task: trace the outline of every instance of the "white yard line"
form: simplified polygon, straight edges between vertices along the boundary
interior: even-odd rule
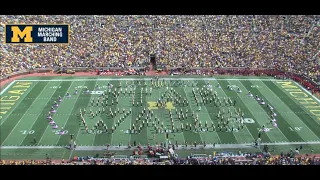
[[[247,126],[244,127],[246,128],[248,132],[251,136],[254,141],[256,140],[253,136],[249,130]],[[225,95],[227,96],[224,90],[222,89],[224,88],[221,88]],[[234,107],[231,108],[236,109]],[[230,84],[229,80],[228,83]],[[235,135],[235,137],[236,137],[236,136]]]
[[[3,145],[9,136],[10,137],[11,134],[15,129],[21,121],[23,119],[24,115],[23,115],[18,122],[10,132],[8,136],[6,137],[2,143]],[[39,94],[38,96],[40,96],[44,91],[45,93],[44,89],[51,83],[47,83],[46,85]],[[31,105],[28,107],[33,107],[31,106],[33,105],[35,101],[33,101]],[[23,141],[28,134],[26,134],[22,141]],[[28,109],[26,112],[29,111],[29,108]],[[31,128],[33,126],[32,124]],[[34,120],[34,122],[33,125],[35,122]]]
[[[81,132],[81,128],[80,126],[77,134],[74,138],[75,139],[74,142],[76,142],[80,132]],[[74,148],[73,148],[70,153],[69,159],[71,159],[72,153],[73,155]],[[68,119],[64,125],[65,127],[66,125],[69,120],[69,116],[70,117],[69,115]],[[75,102],[72,107],[72,111],[74,107],[77,102]],[[56,143],[57,145],[60,139],[60,136],[58,140]],[[94,86],[95,89],[97,83],[97,81]],[[95,134],[94,136],[96,136]],[[87,105],[88,107],[88,104]],[[78,149],[78,146],[77,147]]]
[[[60,146],[0,146],[0,149],[62,149],[66,147]]]
[[[93,140],[92,140],[92,145],[91,146],[94,146],[94,141],[96,139],[96,136],[97,134],[94,134]],[[101,119],[101,113],[99,114],[99,119]],[[98,81],[97,81],[96,84],[93,86],[96,87],[96,85]],[[92,96],[90,97],[90,101]],[[80,131],[78,133],[79,134]],[[110,144],[112,144],[110,143]],[[99,86],[100,87],[100,86]],[[90,102],[89,102],[90,103]],[[80,130],[80,129],[79,129]],[[78,135],[77,135],[78,136]],[[112,138],[111,139],[112,139]]]
[[[147,141],[149,144],[149,138],[150,138],[149,134],[151,133],[149,133],[148,122],[146,127],[147,133]],[[146,99],[145,102],[146,104],[144,105],[146,105],[148,101],[147,97],[147,93],[141,95],[146,97],[144,98]],[[158,91],[159,97],[160,95],[160,91]],[[148,109],[148,105],[146,108],[146,112]],[[148,86],[148,84],[147,84],[145,88],[149,87]],[[144,146],[148,146],[146,145],[141,145]],[[142,93],[144,92],[146,91],[142,91]]]
[[[157,99],[161,97],[160,88],[156,90],[158,91],[158,96],[155,101],[157,101]],[[165,121],[165,119],[164,116],[162,116],[162,113],[160,113],[161,116],[160,118],[164,121]],[[184,135],[182,134],[182,136],[184,140],[183,142],[185,142],[185,138],[184,138]],[[153,91],[154,92],[154,90]],[[164,110],[165,111],[165,110]],[[147,130],[148,130],[148,129]],[[183,133],[183,132],[182,132]],[[156,134],[157,134],[157,133]]]
[[[253,137],[253,136],[249,130],[247,126],[245,126],[245,127],[247,131],[251,136],[254,142],[253,143],[257,140]],[[221,88],[224,94],[227,96],[224,90],[222,89],[224,88]],[[261,147],[257,148],[262,152],[263,151],[259,148]],[[235,135],[236,140],[237,138],[237,136]],[[230,84],[230,83],[228,80],[227,82]],[[235,107],[232,108],[235,109]],[[237,93],[237,95],[238,95],[238,94]],[[240,97],[239,96],[239,98],[240,98]],[[249,111],[250,111],[250,110],[249,109]],[[233,134],[234,134],[234,133],[233,132]],[[267,133],[266,132],[266,134],[267,134]],[[269,139],[270,139],[270,138],[269,137]],[[237,141],[238,141],[238,140],[237,139]]]
[[[39,144],[41,144],[41,141],[43,137],[44,137],[46,132],[49,127],[49,125],[48,125],[45,130],[39,141]],[[72,82],[69,87],[67,91],[68,93],[70,89],[73,83],[74,82]],[[55,110],[57,111],[61,106],[61,105],[63,102],[58,106],[59,107]],[[52,117],[55,118],[53,117],[57,115],[55,112],[55,115],[54,113]],[[71,114],[70,112],[69,117]],[[50,100],[52,97],[51,95],[51,97]],[[60,84],[61,86],[61,83]]]
[[[224,91],[222,86],[221,88],[221,92],[222,91],[225,97],[228,97]],[[237,142],[238,142],[237,137],[233,131],[232,132],[233,134]],[[253,137],[250,132],[247,128],[246,126],[245,126],[248,133]],[[232,107],[233,109],[235,108],[233,107]],[[228,83],[229,83],[229,82],[228,81]],[[254,141],[254,138],[253,139]]]
[[[248,129],[246,125],[245,127],[247,131],[251,136],[253,140],[254,142],[255,140],[255,139],[252,135],[250,131]],[[224,97],[228,97],[223,88],[222,86],[221,91],[223,92],[224,96]],[[237,141],[238,142],[239,142],[235,133],[236,132],[232,132],[234,136]],[[230,108],[234,110],[236,108],[232,107]],[[230,84],[229,80],[228,83]]]
[[[112,142],[114,133],[111,134],[110,146],[112,146]],[[115,118],[118,116],[116,115],[113,119],[113,125],[112,126],[116,125],[115,124]],[[118,107],[118,105],[120,103],[118,103],[115,108],[116,111]]]
[[[120,79],[114,78],[110,78],[92,79],[61,79],[43,80],[15,80],[20,82],[29,81],[98,81],[115,80],[121,81],[130,80],[138,80],[136,79],[145,80],[150,80],[153,78],[140,78],[136,77],[138,78],[118,78]],[[162,78],[160,79],[169,80],[218,80],[216,79],[221,80],[238,81],[242,80],[259,81],[285,81],[287,80],[271,79],[258,79],[254,78],[250,79],[251,78],[243,79],[222,79],[211,77],[213,78],[200,78],[202,77],[196,78],[183,78],[173,77],[171,78]]]
[[[160,92],[160,88],[159,88],[155,90],[159,91],[158,92],[158,96],[155,101],[157,102],[158,98],[160,98],[161,94]],[[161,112],[160,115],[161,117],[158,118],[160,118],[164,121],[166,120],[164,119],[166,118],[162,117],[162,114]],[[153,96],[152,98],[154,98]],[[154,92],[154,89],[153,90]],[[152,109],[151,108],[151,110],[152,110]],[[166,125],[165,124],[165,126],[166,126]]]
[[[193,101],[189,100],[188,95],[186,92],[184,87],[182,87],[186,96],[186,99],[190,101],[188,101],[188,105],[191,111],[192,110],[194,109],[192,108],[191,107],[191,102]],[[198,133],[201,139],[202,144],[203,144],[203,140],[201,134],[202,133]],[[216,133],[219,140],[221,143],[221,141],[218,134]],[[204,106],[207,112],[208,114],[208,112],[205,106]],[[211,120],[210,116],[209,119]],[[185,140],[184,142],[186,142]],[[184,138],[184,135],[183,136]]]
[[[10,88],[16,81],[15,79],[14,81],[13,81],[5,88],[0,92],[0,96]]]
[[[266,115],[267,113],[267,117],[268,116],[267,112],[258,104],[260,106],[256,106],[259,107]],[[243,88],[247,91],[246,93],[248,93],[248,90],[240,81],[239,82]],[[284,137],[286,139],[289,141],[287,138],[279,128],[278,129],[278,130]],[[258,120],[254,121],[257,122],[261,128],[261,125],[259,121]],[[248,106],[247,108],[253,116],[255,115],[250,111],[249,107]],[[272,139],[271,140],[270,136],[268,136],[268,133],[265,133],[271,141]],[[244,99],[239,95],[237,96],[241,99]],[[247,106],[245,103],[244,104]]]
[[[133,118],[133,106],[131,106],[132,107],[132,109],[131,109],[132,111],[131,112],[130,124],[129,124],[129,128],[128,129],[131,129],[131,126],[132,126],[132,118]],[[130,144],[131,147],[131,132],[129,133],[129,141],[128,141],[128,144]],[[130,102],[129,104],[131,104]],[[134,92],[135,95],[135,92]],[[133,98],[134,98],[134,95]],[[130,101],[131,102],[131,101]],[[130,106],[130,105],[129,105]]]
[[[19,103],[14,104],[14,108],[8,111],[10,111],[7,115],[6,113],[6,117],[5,118],[1,120],[0,126],[5,122],[12,113],[13,111],[14,113],[14,111],[25,98],[21,98],[20,96],[21,100],[19,101],[17,102]],[[28,93],[24,92],[25,93],[21,96],[25,96],[26,97],[31,91],[38,83],[38,82],[30,89],[28,89],[29,92]],[[11,86],[13,82],[9,85]],[[6,90],[2,91],[2,92],[6,92],[4,91]],[[8,86],[7,88],[9,88]]]
[[[77,140],[77,138],[79,134],[81,131],[81,127],[79,127],[78,131],[75,137],[74,136],[75,141],[74,139],[75,143]],[[72,149],[72,151],[70,153],[69,159],[70,159],[74,151],[74,149]],[[72,108],[72,112],[75,105],[77,102],[75,102]],[[93,87],[95,89],[97,82],[97,80],[95,84]],[[66,122],[64,126],[65,126],[68,121],[70,116],[69,116],[67,121]],[[58,140],[56,143],[56,145],[59,141],[60,139],[60,136]],[[91,94],[90,98],[90,100],[92,96]],[[86,82],[84,82],[83,87],[85,83]],[[87,102],[90,103],[90,102],[91,101]],[[88,104],[87,105],[88,107]]]
[[[69,120],[71,114],[69,114],[69,115],[63,126],[60,126],[65,128],[66,125]],[[71,109],[71,113],[72,112],[74,108],[76,103],[77,103],[77,99],[76,101],[73,105]],[[59,135],[59,137],[56,142],[55,145],[57,145],[62,135]],[[73,82],[72,82],[69,88],[72,86]],[[79,95],[81,92],[80,90]],[[86,82],[82,83],[85,84],[85,83]],[[68,129],[63,129],[66,130]]]

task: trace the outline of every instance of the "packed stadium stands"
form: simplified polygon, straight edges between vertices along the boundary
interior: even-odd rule
[[[228,67],[273,68],[307,75],[319,81],[319,51],[320,15],[255,15],[236,15],[231,16],[223,15],[199,16],[184,15],[186,16],[170,15],[163,16],[149,15],[82,16],[67,16],[57,15],[53,16],[15,15],[1,16],[0,24],[4,25],[10,23],[63,23],[71,25],[71,43],[67,45],[2,45],[0,53],[2,67],[0,71],[1,76],[23,69],[60,66],[73,67],[104,67],[145,66],[149,61],[149,54],[157,55],[158,64],[168,67],[190,66],[195,67]]]

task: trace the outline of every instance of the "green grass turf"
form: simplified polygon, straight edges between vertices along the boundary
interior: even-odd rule
[[[111,102],[116,100],[109,95],[108,107],[105,107],[106,112],[113,111],[132,108],[132,112],[117,128],[114,133],[106,133],[100,129],[89,134],[85,132],[84,128],[81,124],[79,114],[80,110],[86,109],[85,119],[90,129],[100,118],[110,128],[123,116],[121,112],[112,118],[109,114],[98,113],[97,117],[92,118],[88,113],[90,108],[95,113],[102,105],[90,104],[93,97],[96,101],[101,94],[83,94],[83,86],[88,87],[90,91],[96,91],[96,85],[101,87],[106,86],[109,81],[119,90],[120,81],[124,90],[126,80],[120,80],[126,78],[135,78],[127,82],[138,84],[139,80],[142,84],[146,83],[149,91],[152,83],[139,77],[74,77],[30,77],[23,79],[23,83],[30,81],[31,85],[7,111],[0,120],[1,130],[1,146],[64,146],[70,143],[70,134],[74,134],[74,138],[78,146],[100,146],[108,144],[115,145],[126,145],[135,142],[145,145],[149,143],[154,144],[166,141],[165,134],[157,134],[153,137],[155,130],[151,125],[143,127],[139,134],[131,134],[125,133],[133,124],[138,125],[135,120],[143,110],[149,108],[149,103],[157,101],[162,94],[166,91],[165,87],[153,89],[152,95],[141,94],[139,90],[145,86],[137,86],[134,101],[138,102],[142,101],[143,106],[132,106],[132,96],[120,94],[119,103],[111,106]],[[169,134],[169,140],[173,143],[183,144],[204,143],[232,144],[251,143],[257,138],[258,130],[264,125],[272,130],[261,134],[262,142],[297,142],[320,141],[319,123],[316,117],[312,114],[278,84],[273,81],[265,81],[270,77],[242,77],[228,76],[214,77],[216,80],[209,80],[194,76],[193,82],[197,82],[197,87],[174,86],[175,91],[190,103],[185,107],[174,103],[173,116],[175,127],[180,127],[180,124],[193,123],[192,112],[199,113],[199,120],[203,125],[206,121],[215,125],[217,131],[202,132],[186,131]],[[223,109],[226,113],[229,108],[233,113],[235,108],[240,109],[244,113],[244,117],[253,119],[255,123],[246,123],[244,127],[237,132],[229,132],[219,131],[217,113]],[[202,88],[207,82],[211,84],[220,98],[229,97],[237,102],[235,106],[216,106],[212,104],[201,105],[201,111],[197,112],[199,107],[196,103],[192,93],[193,88]],[[66,130],[66,135],[61,136],[49,126],[46,117],[51,107],[59,96],[64,97],[67,92],[71,93],[71,98],[65,98],[59,105],[53,118],[58,125]],[[247,97],[248,90],[260,97],[268,104],[272,105],[275,109],[278,128],[273,128],[270,123],[270,111],[266,105],[262,106],[252,98]],[[171,128],[168,109],[159,107],[153,110],[155,116],[161,120],[167,129]],[[29,154],[34,158],[34,152],[42,151],[55,152],[53,149],[37,150],[18,149],[14,150],[1,149],[2,158],[6,157],[11,158],[9,151],[13,151],[17,154]],[[188,111],[188,118],[184,120],[179,120],[174,109]],[[71,151],[57,149],[57,156],[70,156],[81,151]],[[19,81],[15,81],[0,97],[7,97],[12,96],[12,91]],[[226,89],[229,84],[240,88],[244,92],[240,93]],[[284,152],[286,147],[295,148],[299,145],[283,145],[273,148]],[[311,149],[318,150],[317,145],[304,145],[305,152]],[[77,86],[79,91],[79,95],[72,95]],[[183,76],[173,77],[184,81]],[[218,83],[223,87],[221,89],[216,88]],[[179,150],[183,152],[190,152],[185,150]],[[200,99],[200,93],[196,94]]]

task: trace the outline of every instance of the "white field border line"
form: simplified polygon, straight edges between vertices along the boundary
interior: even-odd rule
[[[43,134],[40,139],[38,144],[40,144],[43,137],[45,136],[46,132],[50,125],[48,125],[45,130]],[[67,91],[68,92],[70,92],[70,89],[73,83],[74,82],[72,82],[69,87]],[[59,109],[61,105],[64,101],[63,102],[59,104],[58,108],[55,110],[58,111],[58,109]],[[53,118],[58,114],[54,113],[52,117]],[[49,99],[52,99],[52,95],[51,98]],[[69,117],[71,114],[70,112]],[[62,83],[58,84],[61,85],[61,84]],[[64,96],[65,98],[65,95]]]
[[[293,82],[297,85],[308,94],[312,97],[320,104],[320,100],[307,90],[298,83],[294,81]]]
[[[320,138],[305,124],[305,122],[301,119],[300,118],[297,114],[296,114],[294,113],[295,116],[305,125],[308,130],[312,132],[312,133],[316,138]],[[289,95],[288,95],[290,98],[291,99],[296,103],[298,103]],[[302,108],[305,113],[308,114],[308,112],[303,108],[305,107]],[[279,97],[275,97],[277,98],[285,104]],[[269,87],[267,88],[271,90],[270,91],[274,94],[273,92]],[[280,88],[286,95],[288,93],[285,92]],[[274,83],[278,88],[279,86],[278,85]],[[314,118],[312,117],[311,117],[312,119]]]
[[[79,128],[77,133],[75,137],[74,138],[74,142],[76,142],[80,132],[81,132],[81,127],[79,124]],[[74,151],[74,149],[72,149],[71,153],[70,151],[69,159],[71,158]],[[64,124],[64,128],[65,126],[69,120],[70,116],[69,114],[68,120],[67,118],[65,125]],[[88,104],[89,104],[92,97],[92,95],[90,95],[90,99],[88,103],[85,105],[88,106]],[[73,109],[76,103],[77,103],[77,99],[73,106],[71,111],[73,111]],[[55,143],[56,145],[59,141],[61,136],[60,135],[56,143]],[[97,83],[97,80],[95,84],[95,85],[93,86],[94,90]],[[84,86],[85,82],[84,82],[82,86]]]
[[[60,79],[42,80],[17,80],[15,81],[21,82],[28,81],[32,82],[33,81],[40,81],[38,82],[45,81],[98,81],[115,80],[123,81],[128,80],[151,80],[151,78],[118,78],[120,79],[114,78],[105,78],[103,79]],[[229,79],[205,78],[162,78],[160,79],[169,80],[210,80],[214,81],[219,80],[238,81],[242,80],[259,81],[286,81],[288,80],[270,79],[249,79],[251,78],[245,79]]]
[[[75,98],[71,98],[73,97],[67,99],[72,99],[70,100],[75,99],[91,99],[87,97]],[[52,99],[50,98],[22,98],[25,99]],[[123,97],[121,98],[128,99],[132,100],[131,97]],[[283,96],[278,96],[279,98],[283,98]],[[250,99],[251,99],[253,98],[247,97],[245,98]],[[235,96],[228,96],[231,97],[237,97]],[[98,93],[97,95],[99,95]]]
[[[257,108],[258,106],[261,110],[261,112],[264,112],[267,116],[268,118],[268,115],[266,111],[259,105],[261,104],[258,104]],[[255,113],[251,112],[250,109],[246,104],[246,103],[243,102],[252,115],[255,117]],[[279,128],[277,129],[283,136],[283,137],[289,141],[288,139]],[[243,88],[247,91],[246,93],[248,93],[248,90],[240,81],[239,82]],[[260,123],[258,120],[256,120],[254,121],[258,123],[257,124],[261,127],[261,124],[264,124],[262,123]],[[265,133],[270,140],[273,139],[267,134],[269,133]],[[243,97],[239,95],[238,95],[241,101],[242,101]]]
[[[5,88],[0,92],[0,96],[10,88],[16,81],[15,79],[14,81],[13,81]]]
[[[64,130],[68,130],[66,129],[65,128],[66,125],[69,120],[69,119],[71,115],[70,113],[69,115],[65,122],[64,126],[61,127],[64,127]],[[72,112],[74,108],[76,103],[77,103],[77,100],[76,100],[71,109],[71,113]],[[62,135],[59,135],[59,136],[55,144],[56,145],[59,141]],[[69,88],[72,86],[73,82],[72,82]],[[79,132],[81,128],[79,126]],[[86,83],[84,82],[82,86]],[[77,94],[80,94],[81,90],[80,92]]]
[[[191,111],[192,110],[194,109],[191,107],[191,102],[193,101],[189,100],[191,98],[188,98],[188,95],[186,91],[185,92],[185,87],[182,87],[182,89],[183,89],[186,96],[186,98],[188,101],[188,105]],[[198,133],[201,139],[201,143],[203,144],[203,139],[201,135],[201,133]],[[221,142],[221,141],[218,134],[216,133],[217,136],[220,142]],[[185,139],[184,135],[183,133],[184,141],[185,142],[186,142]],[[184,144],[183,142],[180,144]],[[211,119],[209,116],[210,120],[211,120]],[[201,97],[200,94],[199,96]],[[205,105],[204,107],[206,108]],[[206,111],[208,112],[207,109]],[[195,109],[197,109],[196,107]],[[208,143],[207,141],[206,143]],[[192,142],[191,144],[193,144]]]
[[[5,115],[7,116],[5,118],[1,120],[0,126],[5,122],[12,113],[13,111],[14,113],[14,111],[20,104],[25,98],[21,98],[23,99],[21,101],[19,97],[20,102],[19,100],[19,103],[15,104],[14,103],[14,108],[9,110],[9,113]],[[24,92],[23,96],[24,94],[26,98],[27,94],[29,94],[32,90],[38,83],[37,81],[36,85],[35,83],[33,87],[32,87],[28,93],[26,93],[26,96]],[[11,86],[13,82],[9,85]],[[34,98],[35,100],[38,98]]]
[[[245,126],[245,127],[247,131],[251,136],[254,142],[256,140],[253,136],[249,130],[247,126]],[[227,97],[228,97],[223,88],[221,88],[224,93],[226,96]],[[233,135],[234,133],[236,140],[237,138],[237,137],[233,131]],[[232,106],[233,110],[235,110],[235,107]],[[228,83],[230,84],[229,80]],[[260,147],[259,150],[261,151]],[[238,97],[239,97],[239,96],[237,93]],[[248,109],[250,112],[249,108]],[[237,141],[239,142],[238,139]]]
[[[24,115],[19,119],[19,120],[14,127],[10,132],[8,136],[2,141],[1,145],[5,143],[5,142],[15,129],[21,121],[23,119]],[[47,83],[46,85],[39,94],[38,96],[40,96],[44,91],[44,90],[48,85],[49,84],[51,83]],[[36,100],[31,103],[33,104],[31,104],[26,112],[28,112],[30,107],[33,105]],[[28,134],[26,134],[22,141],[23,141]],[[33,126],[32,124],[31,128]],[[29,129],[28,133],[30,131]]]
[[[0,149],[65,149],[65,147],[63,146],[0,146]],[[312,141],[310,142],[285,142],[265,143],[261,143],[260,145],[278,146],[287,145],[320,145],[320,141]],[[224,148],[228,149],[229,148],[237,148],[235,149],[246,147],[253,147],[253,143],[244,143],[242,144],[216,144],[215,149]],[[107,148],[104,146],[77,146],[77,149],[78,151],[83,150],[104,150]],[[206,146],[210,146],[211,147],[209,144]]]

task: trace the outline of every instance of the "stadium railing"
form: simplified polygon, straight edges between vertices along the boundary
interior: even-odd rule
[[[294,80],[298,82],[313,92],[320,92],[320,83],[315,81],[309,77],[305,75],[301,75],[296,73],[290,72],[286,72],[281,70],[262,68],[256,68],[234,67],[230,67],[220,68],[218,67],[212,68],[190,67],[192,68],[180,67],[173,68],[166,68],[165,71],[170,72],[178,71],[184,73],[197,74],[200,69],[201,73],[206,73],[212,75],[226,74],[239,75],[256,75],[261,76],[259,75],[264,75],[281,78],[289,78]],[[107,71],[107,70],[115,72],[116,71],[126,71],[130,69],[141,70],[145,70],[147,67],[123,67],[125,68],[117,67],[107,67],[99,68],[101,67],[93,68],[95,67],[90,68],[86,67],[73,67],[71,68],[67,67],[63,67],[62,70],[60,69],[61,73],[70,70],[77,72],[84,72]],[[0,78],[0,82],[17,76],[36,73],[56,72],[60,68],[38,68],[28,70],[18,71],[8,75]]]

